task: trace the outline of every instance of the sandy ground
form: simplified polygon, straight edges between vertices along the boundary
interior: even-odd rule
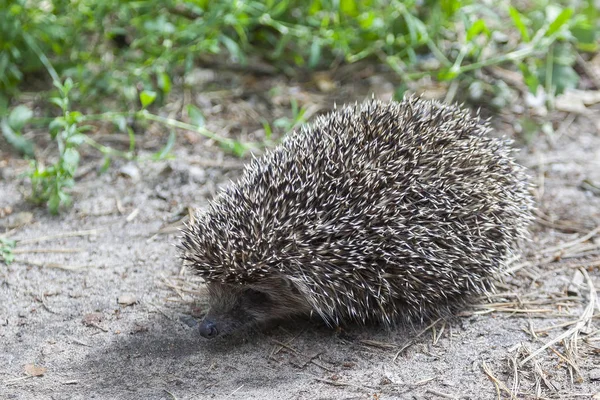
[[[595,120],[579,116],[565,125],[551,141],[542,135],[518,155],[529,168],[538,186],[539,206],[545,221],[534,226],[534,240],[523,267],[500,283],[498,294],[453,321],[387,331],[377,327],[349,327],[341,331],[330,330],[316,321],[290,321],[267,330],[210,341],[200,338],[195,328],[203,300],[202,285],[181,269],[176,250],[177,234],[173,229],[190,207],[202,207],[218,188],[240,174],[240,160],[224,158],[221,151],[202,142],[193,146],[179,143],[174,160],[129,164],[117,161],[105,175],[97,175],[94,168],[79,178],[74,192],[75,206],[56,218],[24,201],[28,183],[18,176],[25,164],[4,153],[0,183],[0,208],[12,212],[0,222],[10,238],[19,240],[12,265],[0,264],[0,399],[438,399],[445,398],[490,399],[514,393],[520,398],[570,398],[600,398],[600,344],[598,308],[579,333],[577,358],[560,341],[522,366],[523,358],[575,325],[548,327],[578,321],[592,300],[585,276],[581,285],[568,289],[579,267],[585,267],[592,283],[600,289],[599,235],[563,249],[561,258],[550,247],[577,240],[600,225],[600,195],[582,187],[582,182],[600,183],[600,138]],[[24,225],[15,226],[18,217],[24,218]]]

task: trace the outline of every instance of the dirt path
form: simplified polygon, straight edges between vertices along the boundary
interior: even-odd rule
[[[227,168],[201,166],[204,160],[220,160],[220,152],[210,147],[179,145],[176,160],[126,166],[120,163],[99,178],[93,171],[78,180],[74,208],[60,217],[51,217],[42,209],[31,207],[20,193],[28,187],[17,176],[24,164],[4,154],[0,184],[0,209],[12,208],[11,215],[0,220],[0,225],[11,225],[16,215],[33,220],[10,231],[9,237],[20,240],[13,265],[0,265],[0,399],[229,399],[413,399],[456,398],[490,399],[511,390],[528,399],[536,393],[548,398],[589,398],[600,393],[600,346],[598,314],[579,336],[577,359],[560,342],[522,366],[517,362],[570,327],[542,330],[555,324],[577,321],[590,301],[588,285],[567,291],[578,266],[584,266],[596,288],[600,290],[599,235],[562,250],[562,259],[551,260],[557,251],[544,251],[558,244],[573,241],[600,226],[600,196],[580,186],[585,182],[600,184],[600,137],[593,120],[581,117],[562,130],[552,149],[543,136],[519,155],[539,184],[540,210],[554,222],[536,225],[529,264],[504,281],[497,296],[454,322],[429,327],[406,327],[390,332],[376,328],[350,328],[339,333],[323,327],[316,321],[292,321],[266,332],[212,341],[203,340],[194,329],[193,301],[202,300],[202,286],[188,274],[181,274],[175,247],[177,233],[168,228],[182,218],[189,206],[203,206],[218,186],[239,174],[238,160],[226,158]],[[576,360],[580,375],[569,372],[569,360]]]

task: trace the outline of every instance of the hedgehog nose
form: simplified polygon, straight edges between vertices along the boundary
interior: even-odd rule
[[[202,322],[199,329],[200,333],[201,336],[205,338],[213,338],[217,336],[218,334],[218,330],[215,324],[211,321],[205,319]]]

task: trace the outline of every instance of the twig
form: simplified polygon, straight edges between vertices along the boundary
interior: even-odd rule
[[[406,342],[400,348],[396,353],[392,361],[394,364],[398,358],[403,351],[414,343],[415,339],[419,337],[436,325],[441,319],[442,318],[439,318],[433,322],[423,330],[410,339]]]
[[[14,384],[18,382],[26,379],[33,378],[33,375],[29,375],[25,376],[6,380],[2,382],[7,386]]]
[[[541,333],[545,333],[551,330],[562,328],[572,325],[576,324],[578,322],[576,321],[570,321],[568,322],[567,322],[543,328],[540,328],[534,331],[535,334],[538,335]]]
[[[244,387],[244,384],[243,384],[240,386],[232,392],[231,392],[229,396],[231,396],[237,392]]]
[[[318,381],[329,384],[335,386],[346,386],[358,388],[363,390],[365,389],[374,390],[378,390],[374,387],[365,385],[361,385],[348,382],[337,381],[321,378],[311,374],[306,374],[309,376]]]
[[[600,225],[585,235],[579,238],[572,241],[559,244],[559,245],[547,248],[540,251],[541,254],[554,253],[563,250],[567,249],[576,245],[584,242],[592,238],[600,232]]]
[[[45,309],[52,314],[59,314],[59,313],[51,309],[46,302],[43,292],[39,295],[39,299]]]
[[[314,357],[310,357],[304,354],[290,346],[285,343],[276,340],[273,342],[283,347],[296,354],[304,357],[308,359],[310,363],[329,372],[334,373],[335,371],[322,365],[318,363],[314,360]]]
[[[78,339],[74,337],[69,337],[70,340],[74,343],[87,347],[93,347],[93,346]]]
[[[29,249],[25,249],[20,248],[12,250],[12,254],[17,254],[40,253],[73,253],[82,252],[84,249],[72,248],[51,248]]]
[[[397,349],[398,345],[390,343],[382,342],[373,340],[363,339],[365,340],[360,340],[360,343],[366,346],[373,347],[386,350],[393,349]]]
[[[108,329],[104,328],[98,324],[93,322],[89,322],[91,323],[88,323],[88,325],[94,327],[103,331],[104,332],[108,332]]]
[[[200,294],[204,294],[202,291],[198,290],[188,289],[171,283],[164,277],[162,277],[162,282],[163,280],[164,285],[176,292],[176,293],[182,300],[186,300],[183,293],[195,294],[196,295]]]
[[[569,337],[573,338],[570,340],[576,340],[579,333],[590,320],[593,316],[594,310],[596,308],[597,296],[595,288],[592,281],[587,272],[584,268],[579,268],[580,271],[586,278],[589,289],[589,303],[575,325],[575,326],[565,332],[547,343],[520,362],[521,367],[522,366],[548,348]]]
[[[25,239],[16,239],[18,244],[29,244],[44,241],[57,239],[69,237],[94,235],[101,231],[106,229],[92,229],[90,230],[86,230],[69,232],[52,235],[42,236],[37,238]]]
[[[279,348],[274,348],[270,356],[273,356],[279,353],[285,346],[281,345],[278,344]],[[289,341],[285,342],[286,345],[290,345],[296,338],[300,336],[304,331],[300,331],[296,336],[292,337]]]
[[[496,392],[499,400],[501,397],[501,389],[509,395],[511,399],[516,399],[515,395],[504,383],[494,376],[493,372],[492,372],[490,367],[484,362],[482,364],[482,368],[484,372],[488,377],[494,384],[496,388]]]
[[[460,397],[454,396],[456,395],[444,393],[433,389],[427,389],[426,392],[430,393],[436,396],[443,397],[441,398],[454,399],[456,400]]]
[[[600,90],[600,77],[593,68],[588,65],[588,64],[579,53],[576,53],[577,60],[576,58],[577,63],[584,71],[588,77],[594,84],[596,88],[596,89]]]
[[[16,263],[35,266],[45,268],[54,268],[59,269],[76,272],[81,270],[95,268],[92,266],[71,265],[67,265],[56,263],[40,262],[28,260],[15,259],[14,262]]]

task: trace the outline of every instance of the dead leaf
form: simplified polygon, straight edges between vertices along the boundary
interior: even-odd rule
[[[46,373],[47,369],[44,367],[33,364],[25,364],[24,369],[25,373],[30,376],[42,376]]]
[[[315,84],[320,91],[326,93],[333,91],[336,87],[336,84],[327,73],[315,73],[313,77]]]
[[[1,208],[0,209],[0,218],[3,218],[11,214],[12,214],[13,210],[12,207],[8,206],[6,206]]]
[[[88,326],[94,326],[96,325],[104,319],[104,315],[101,313],[89,313],[83,316],[83,323]]]

